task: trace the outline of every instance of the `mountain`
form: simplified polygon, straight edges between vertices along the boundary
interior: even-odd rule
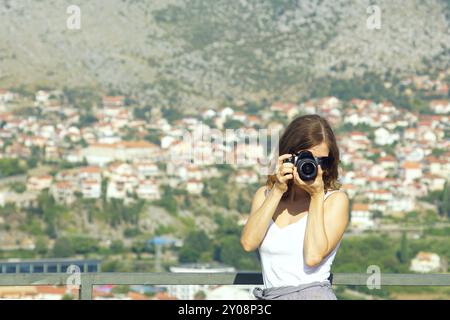
[[[68,7],[74,3],[70,0],[0,0],[0,87],[16,87],[22,84],[29,86],[70,87],[91,86],[102,90],[115,89],[131,93],[135,92],[156,104],[165,105],[181,105],[188,108],[208,104],[212,106],[230,97],[245,98],[273,96],[298,97],[308,90],[312,80],[323,77],[351,77],[368,71],[383,75],[388,72],[400,75],[414,74],[429,69],[430,63],[439,68],[448,67],[450,52],[450,1],[430,0],[376,1],[381,13],[381,29],[367,29],[368,9],[372,1],[365,0],[151,0],[76,1],[81,10],[81,30],[69,30],[66,25]]]

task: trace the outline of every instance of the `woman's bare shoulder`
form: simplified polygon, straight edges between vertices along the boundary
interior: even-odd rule
[[[324,202],[329,204],[330,205],[343,204],[348,205],[349,201],[349,198],[347,194],[344,190],[339,189],[337,190],[329,191],[330,193],[326,198],[327,201]]]

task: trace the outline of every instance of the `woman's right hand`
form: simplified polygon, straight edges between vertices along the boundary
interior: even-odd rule
[[[283,193],[287,191],[288,187],[288,181],[292,179],[293,179],[294,167],[293,163],[288,162],[284,163],[284,160],[288,159],[293,155],[289,154],[282,154],[278,159],[276,171],[276,180],[274,187],[283,192]]]

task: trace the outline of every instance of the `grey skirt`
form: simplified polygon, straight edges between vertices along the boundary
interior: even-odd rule
[[[309,284],[300,285],[296,286],[287,286],[267,288],[266,289],[256,288],[253,291],[254,296],[259,300],[338,300],[332,289],[331,283],[328,281],[324,281],[322,282],[313,282]]]

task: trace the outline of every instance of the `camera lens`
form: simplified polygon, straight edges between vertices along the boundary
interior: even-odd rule
[[[315,169],[315,166],[311,163],[307,163],[302,166],[302,171],[303,171],[305,175],[309,175],[313,173]]]
[[[316,161],[311,152],[307,151],[303,151],[298,155],[298,159],[296,164],[297,166],[298,173],[301,180],[305,181],[309,181],[314,180],[317,175],[317,165]]]

